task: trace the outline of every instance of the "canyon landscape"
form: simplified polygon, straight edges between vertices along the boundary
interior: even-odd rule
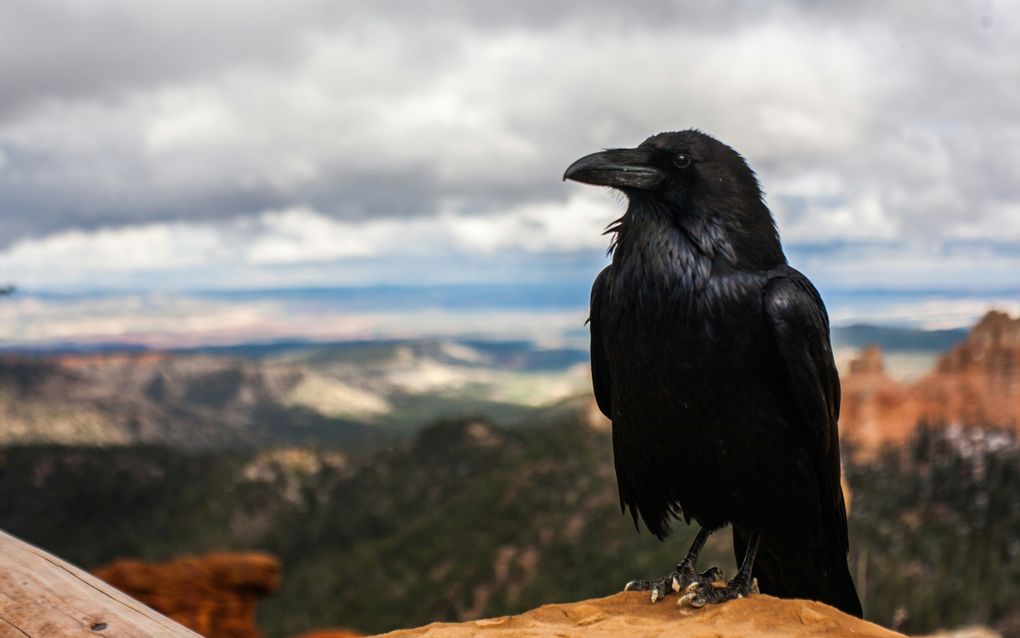
[[[617,592],[624,581],[674,563],[692,534],[682,525],[662,544],[618,514],[608,422],[592,409],[582,350],[547,351],[525,344],[418,342],[207,352],[6,353],[0,360],[0,526],[91,571],[211,638],[285,638],[383,632],[441,621],[462,622],[525,613],[550,602],[591,601]],[[936,351],[929,335],[855,328],[835,332],[848,356],[842,374],[846,487],[852,495],[850,564],[870,622],[914,634],[979,623],[1002,636],[1016,636],[1020,620],[1020,512],[1011,496],[1020,491],[1016,362],[1020,321],[993,311],[967,333],[940,335]],[[705,561],[734,570],[728,533],[719,533],[705,549]],[[931,368],[908,376],[888,361],[917,360],[919,344]],[[883,348],[866,346],[876,335]],[[549,610],[532,617],[547,623]]]

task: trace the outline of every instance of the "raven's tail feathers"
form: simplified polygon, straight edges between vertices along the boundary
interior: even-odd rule
[[[752,574],[758,581],[759,589],[763,593],[783,598],[797,598],[817,600],[856,617],[863,617],[862,607],[850,574],[845,554],[841,551],[826,547],[820,548],[810,555],[805,551],[792,551],[789,547],[763,536]],[[747,545],[748,534],[733,528],[734,549],[738,562],[743,558]]]

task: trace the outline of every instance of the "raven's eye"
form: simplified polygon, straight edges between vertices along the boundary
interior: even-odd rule
[[[688,168],[692,163],[692,159],[690,155],[686,153],[679,153],[673,157],[673,161],[674,165],[679,168]]]

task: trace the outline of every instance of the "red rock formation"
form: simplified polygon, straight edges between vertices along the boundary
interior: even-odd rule
[[[433,637],[438,638],[522,638],[528,636],[552,636],[576,638],[685,636],[695,638],[782,636],[793,638],[802,636],[823,637],[896,638],[902,635],[845,614],[821,603],[803,600],[782,600],[761,594],[695,610],[675,607],[675,596],[653,606],[645,593],[625,592],[604,598],[565,604],[546,605],[520,615],[457,623],[434,623],[420,628],[393,632],[385,635],[391,638]]]
[[[1020,318],[1012,319],[1004,313],[994,311],[987,314],[972,330],[966,340],[940,357],[934,369],[912,384],[897,383],[885,374],[880,350],[875,347],[865,349],[850,365],[850,371],[842,379],[843,397],[840,427],[842,436],[856,444],[858,452],[869,456],[885,443],[897,444],[907,439],[919,423],[959,425],[965,427],[988,427],[1008,429],[1020,434]]]
[[[255,626],[255,608],[260,599],[278,588],[280,569],[278,560],[266,554],[238,554],[219,553],[183,558],[159,564],[130,560],[119,560],[94,572],[97,577],[208,638],[259,638],[260,634]]]
[[[921,418],[932,423],[945,422],[968,426],[998,427],[1020,432],[1020,318],[1011,319],[1007,314],[993,311],[987,314],[971,332],[966,340],[941,357],[934,371],[918,381],[915,390],[921,403]]]
[[[864,454],[872,453],[885,443],[903,443],[915,429],[918,421],[919,409],[911,388],[890,378],[885,371],[881,350],[875,345],[863,350],[857,359],[851,362],[849,374],[843,376],[840,427],[840,433],[843,438],[854,443],[858,451]]]

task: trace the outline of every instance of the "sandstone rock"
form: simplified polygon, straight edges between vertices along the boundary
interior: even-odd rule
[[[840,433],[843,438],[854,443],[858,452],[869,456],[886,443],[900,444],[907,440],[917,426],[920,413],[917,397],[910,386],[893,380],[885,371],[881,349],[875,345],[864,349],[858,357],[850,363],[850,371],[841,379],[842,391]]]
[[[965,340],[940,357],[934,369],[913,383],[899,383],[885,373],[880,350],[876,347],[866,348],[850,365],[850,370],[842,379],[843,396],[840,430],[843,437],[855,444],[858,453],[868,456],[885,444],[897,444],[907,440],[919,423],[957,425],[963,427],[1001,428],[1020,433],[1020,318],[1014,319],[1003,313],[994,311],[987,314],[973,329]]]
[[[821,603],[801,600],[782,600],[762,594],[700,609],[677,608],[674,596],[653,606],[645,593],[625,592],[604,598],[571,603],[546,605],[522,614],[461,623],[435,623],[419,628],[388,633],[386,638],[410,638],[414,637],[443,638],[477,637],[508,638],[532,636],[583,637],[612,637],[647,638],[671,635],[699,638],[778,636],[793,638],[800,636],[857,636],[861,638],[894,638],[902,635],[845,614]]]
[[[932,373],[920,379],[915,389],[921,405],[921,418],[927,421],[953,423],[968,427],[997,427],[1020,432],[1020,318],[1012,319],[1004,313],[994,311],[987,314],[971,332],[966,340],[941,357]]]
[[[280,564],[273,556],[255,553],[245,554],[215,553],[197,557],[188,557],[157,564],[133,560],[120,560],[93,572],[97,577],[208,638],[257,638],[261,635],[255,627],[255,608],[259,600],[279,588]]]

